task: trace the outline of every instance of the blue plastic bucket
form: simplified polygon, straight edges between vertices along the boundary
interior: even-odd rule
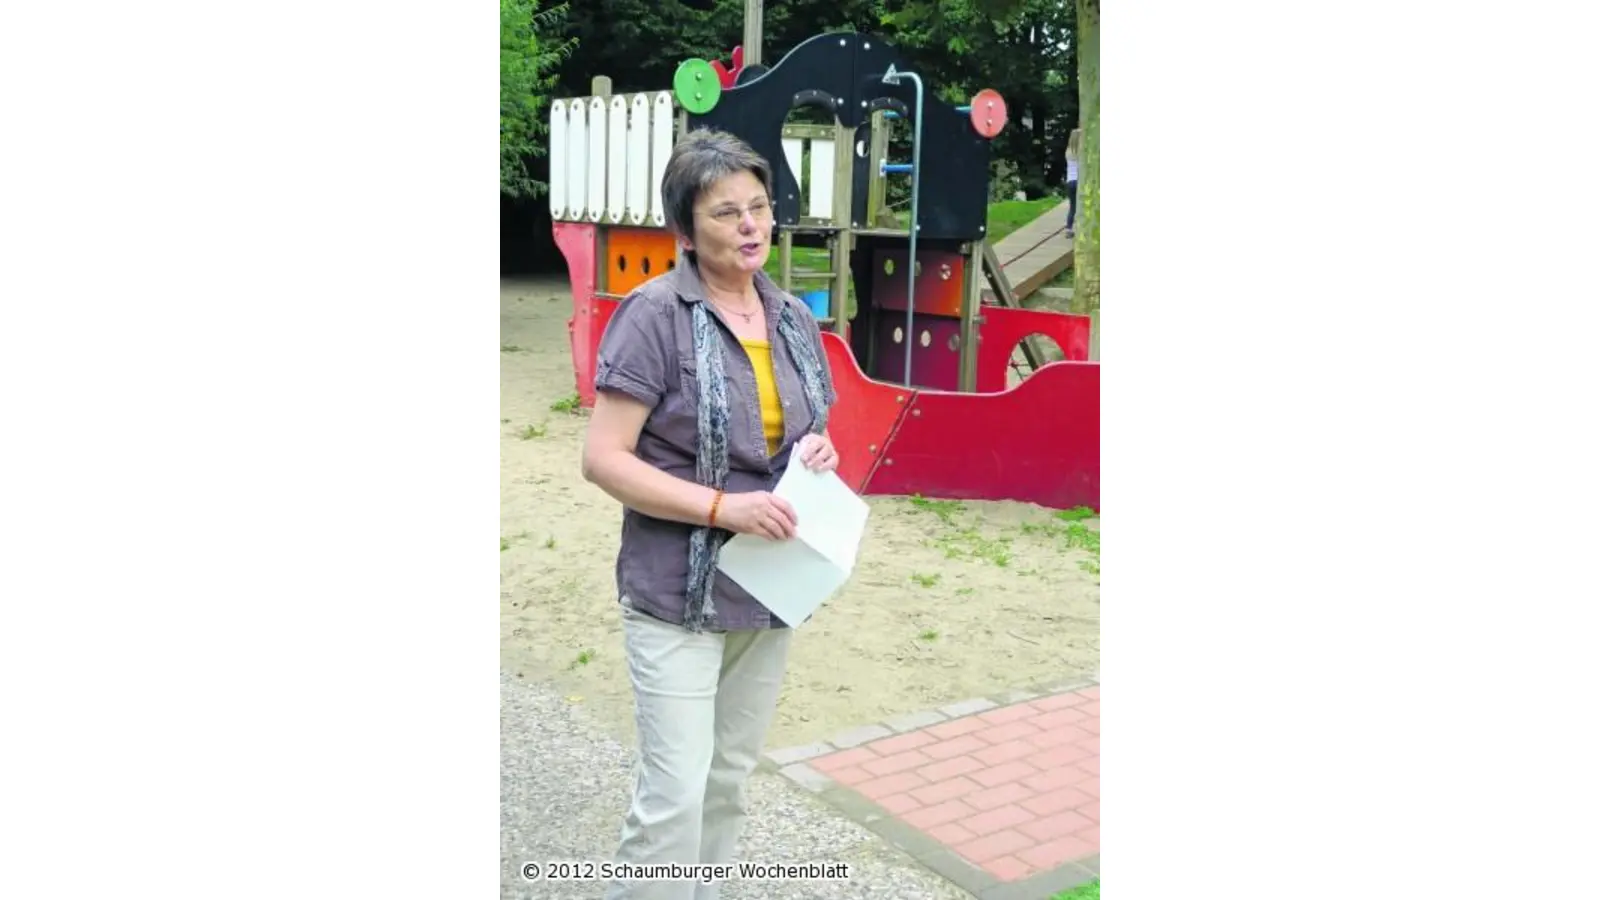
[[[830,291],[825,290],[807,292],[801,298],[810,309],[815,318],[826,318],[828,313]]]

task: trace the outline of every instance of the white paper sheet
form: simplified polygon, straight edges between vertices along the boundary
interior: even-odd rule
[[[795,511],[797,523],[795,538],[775,542],[759,536],[738,534],[725,543],[719,555],[719,570],[743,588],[792,628],[800,626],[847,582],[854,569],[868,514],[868,505],[833,472],[817,473],[805,469],[797,449],[772,493],[788,501]]]

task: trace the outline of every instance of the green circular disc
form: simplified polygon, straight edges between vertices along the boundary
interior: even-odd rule
[[[676,70],[673,81],[674,93],[682,107],[694,114],[703,114],[711,110],[717,103],[722,89],[719,77],[710,63],[702,59],[694,58],[682,62]]]

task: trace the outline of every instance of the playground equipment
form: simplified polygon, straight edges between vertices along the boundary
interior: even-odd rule
[[[985,237],[991,140],[1008,122],[1004,99],[987,88],[958,106],[934,99],[897,50],[870,35],[831,32],[803,41],[772,67],[753,66],[687,60],[675,74],[673,90],[611,96],[608,79],[596,78],[591,96],[552,102],[550,203],[555,238],[568,263],[575,306],[569,329],[580,403],[591,406],[599,340],[613,312],[635,287],[677,265],[677,251],[660,206],[661,175],[675,138],[693,129],[716,128],[740,136],[774,165],[775,225],[782,287],[793,292],[796,279],[825,281],[828,293],[808,292],[840,400],[830,424],[843,479],[862,494],[914,494],[961,499],[1011,499],[1060,508],[1099,505],[1099,364],[1089,361],[1089,317],[1022,309]],[[910,223],[902,227],[887,210],[887,178],[911,178]],[[907,120],[913,130],[911,160],[887,159],[890,117]],[[792,265],[795,246],[827,249],[830,263],[825,271],[796,271]],[[785,125],[791,110],[809,105],[833,116],[833,125]],[[1066,358],[1046,363],[1032,339],[1039,334],[1053,339]],[[1011,385],[1019,352],[1029,370],[1019,384]]]

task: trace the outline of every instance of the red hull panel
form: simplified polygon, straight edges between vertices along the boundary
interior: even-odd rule
[[[867,486],[869,493],[906,495],[916,493],[939,498],[1026,501],[1053,508],[1099,507],[1099,363],[1057,362],[1041,368],[1013,390],[997,394],[971,394],[919,391]]]
[[[900,387],[870,380],[862,373],[844,339],[832,333],[824,332],[823,339],[826,357],[839,399],[830,414],[829,431],[840,457],[837,473],[855,492],[864,493],[869,478],[880,459],[899,420],[907,409],[914,392]]]
[[[572,293],[574,314],[567,322],[577,390],[582,406],[592,407],[594,400],[593,380],[597,350],[604,323],[597,325],[593,311],[597,274],[596,225],[582,223],[558,222],[553,225],[554,240],[567,262]]]
[[[985,320],[981,327],[975,386],[980,393],[1002,392],[1007,388],[1009,363],[1017,347],[1023,339],[1033,335],[1043,335],[1052,339],[1062,350],[1066,361],[1088,361],[1091,319],[1086,316],[987,305],[981,310]]]
[[[1044,366],[1015,389],[1001,393],[973,394],[906,388],[866,378],[842,338],[824,333],[826,353],[839,397],[829,428],[841,456],[840,477],[862,494],[921,495],[954,499],[1016,500],[1054,508],[1085,506],[1099,510],[1099,363],[1059,362]]]

